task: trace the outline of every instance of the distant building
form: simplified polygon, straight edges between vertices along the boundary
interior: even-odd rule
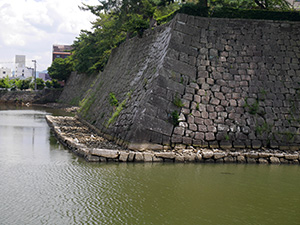
[[[38,77],[44,80],[45,81],[51,80],[51,78],[48,73],[39,73]]]
[[[12,73],[10,68],[6,68],[2,67],[1,69],[0,67],[0,78],[4,78],[8,76],[9,77],[11,77]]]
[[[71,45],[53,45],[52,60],[53,61],[57,58],[64,58],[62,59],[66,58],[71,55],[71,50],[73,49]]]
[[[33,73],[34,69],[32,68],[26,67],[26,63],[25,65],[26,60],[26,56],[24,55],[16,55],[15,58],[15,72],[13,76],[13,78],[28,78],[33,76]]]

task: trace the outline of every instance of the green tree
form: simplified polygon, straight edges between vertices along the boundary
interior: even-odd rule
[[[83,5],[81,9],[91,12],[97,16],[96,21],[92,22],[93,28],[92,32],[83,30],[73,44],[72,59],[74,63],[74,69],[79,72],[91,74],[95,72],[102,71],[107,62],[112,50],[125,40],[136,35],[142,36],[144,30],[150,27],[150,24],[153,25],[156,19],[169,14],[179,8],[179,3],[167,4],[163,4],[158,0],[127,0],[121,1],[109,0],[107,1],[100,1],[100,4],[95,6]]]
[[[31,77],[24,80],[17,79],[15,80],[15,84],[17,89],[22,90],[29,89],[32,78]]]
[[[55,88],[61,88],[61,84],[55,79],[53,79],[52,82],[52,87]]]
[[[7,89],[11,87],[11,83],[8,77],[7,75],[7,77],[0,79],[0,88],[6,88]]]
[[[48,88],[52,88],[53,86],[52,87],[52,82],[48,80],[45,82],[45,86]]]
[[[44,83],[43,79],[39,78],[36,78],[36,82],[37,90],[41,90],[44,89],[45,85],[45,81]],[[35,83],[33,82],[30,83],[30,88],[34,90],[35,88]]]
[[[67,81],[70,75],[73,70],[73,63],[72,56],[70,56],[64,59],[60,58],[56,58],[52,63],[50,67],[48,67],[48,72],[50,76],[52,79],[63,80]]]
[[[59,82],[55,79],[51,80],[53,81],[49,81],[49,80],[45,82],[45,86],[48,88],[61,88],[61,86]]]
[[[213,8],[216,7],[220,7],[240,9],[258,9],[256,8],[267,10],[290,10],[291,8],[291,4],[286,0],[211,0],[207,2],[208,6]]]

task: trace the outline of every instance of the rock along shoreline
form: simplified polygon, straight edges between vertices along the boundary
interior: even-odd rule
[[[235,150],[226,150],[198,148],[189,147],[185,148],[176,148],[172,150],[164,151],[134,151],[122,148],[118,145],[111,142],[99,135],[88,126],[83,123],[76,117],[56,116],[47,115],[46,120],[49,126],[59,141],[74,153],[84,158],[89,162],[175,162],[220,163],[226,163],[279,164],[299,164],[300,156],[298,151],[286,152],[279,150],[273,150],[263,149],[255,151],[247,149]]]

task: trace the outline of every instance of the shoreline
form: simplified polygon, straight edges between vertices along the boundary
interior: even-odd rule
[[[168,151],[136,151],[125,149],[118,145],[104,138],[98,134],[88,126],[83,123],[76,117],[58,116],[53,116],[47,115],[46,120],[49,126],[54,133],[57,139],[65,146],[75,154],[84,158],[89,162],[157,162],[196,163],[234,163],[269,164],[294,164],[299,165],[300,156],[298,151],[288,152],[280,150],[259,149],[259,150],[244,149],[236,150],[228,150],[212,149],[188,147],[184,149],[175,149]]]

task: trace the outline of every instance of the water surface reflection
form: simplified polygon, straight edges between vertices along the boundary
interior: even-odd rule
[[[48,111],[28,109],[26,110],[10,110],[0,111],[0,190],[0,224],[299,224],[300,184],[300,171],[299,166],[291,165],[266,165],[188,164],[119,164],[115,163],[103,164],[92,164],[78,158],[65,149],[53,138],[44,118]]]

